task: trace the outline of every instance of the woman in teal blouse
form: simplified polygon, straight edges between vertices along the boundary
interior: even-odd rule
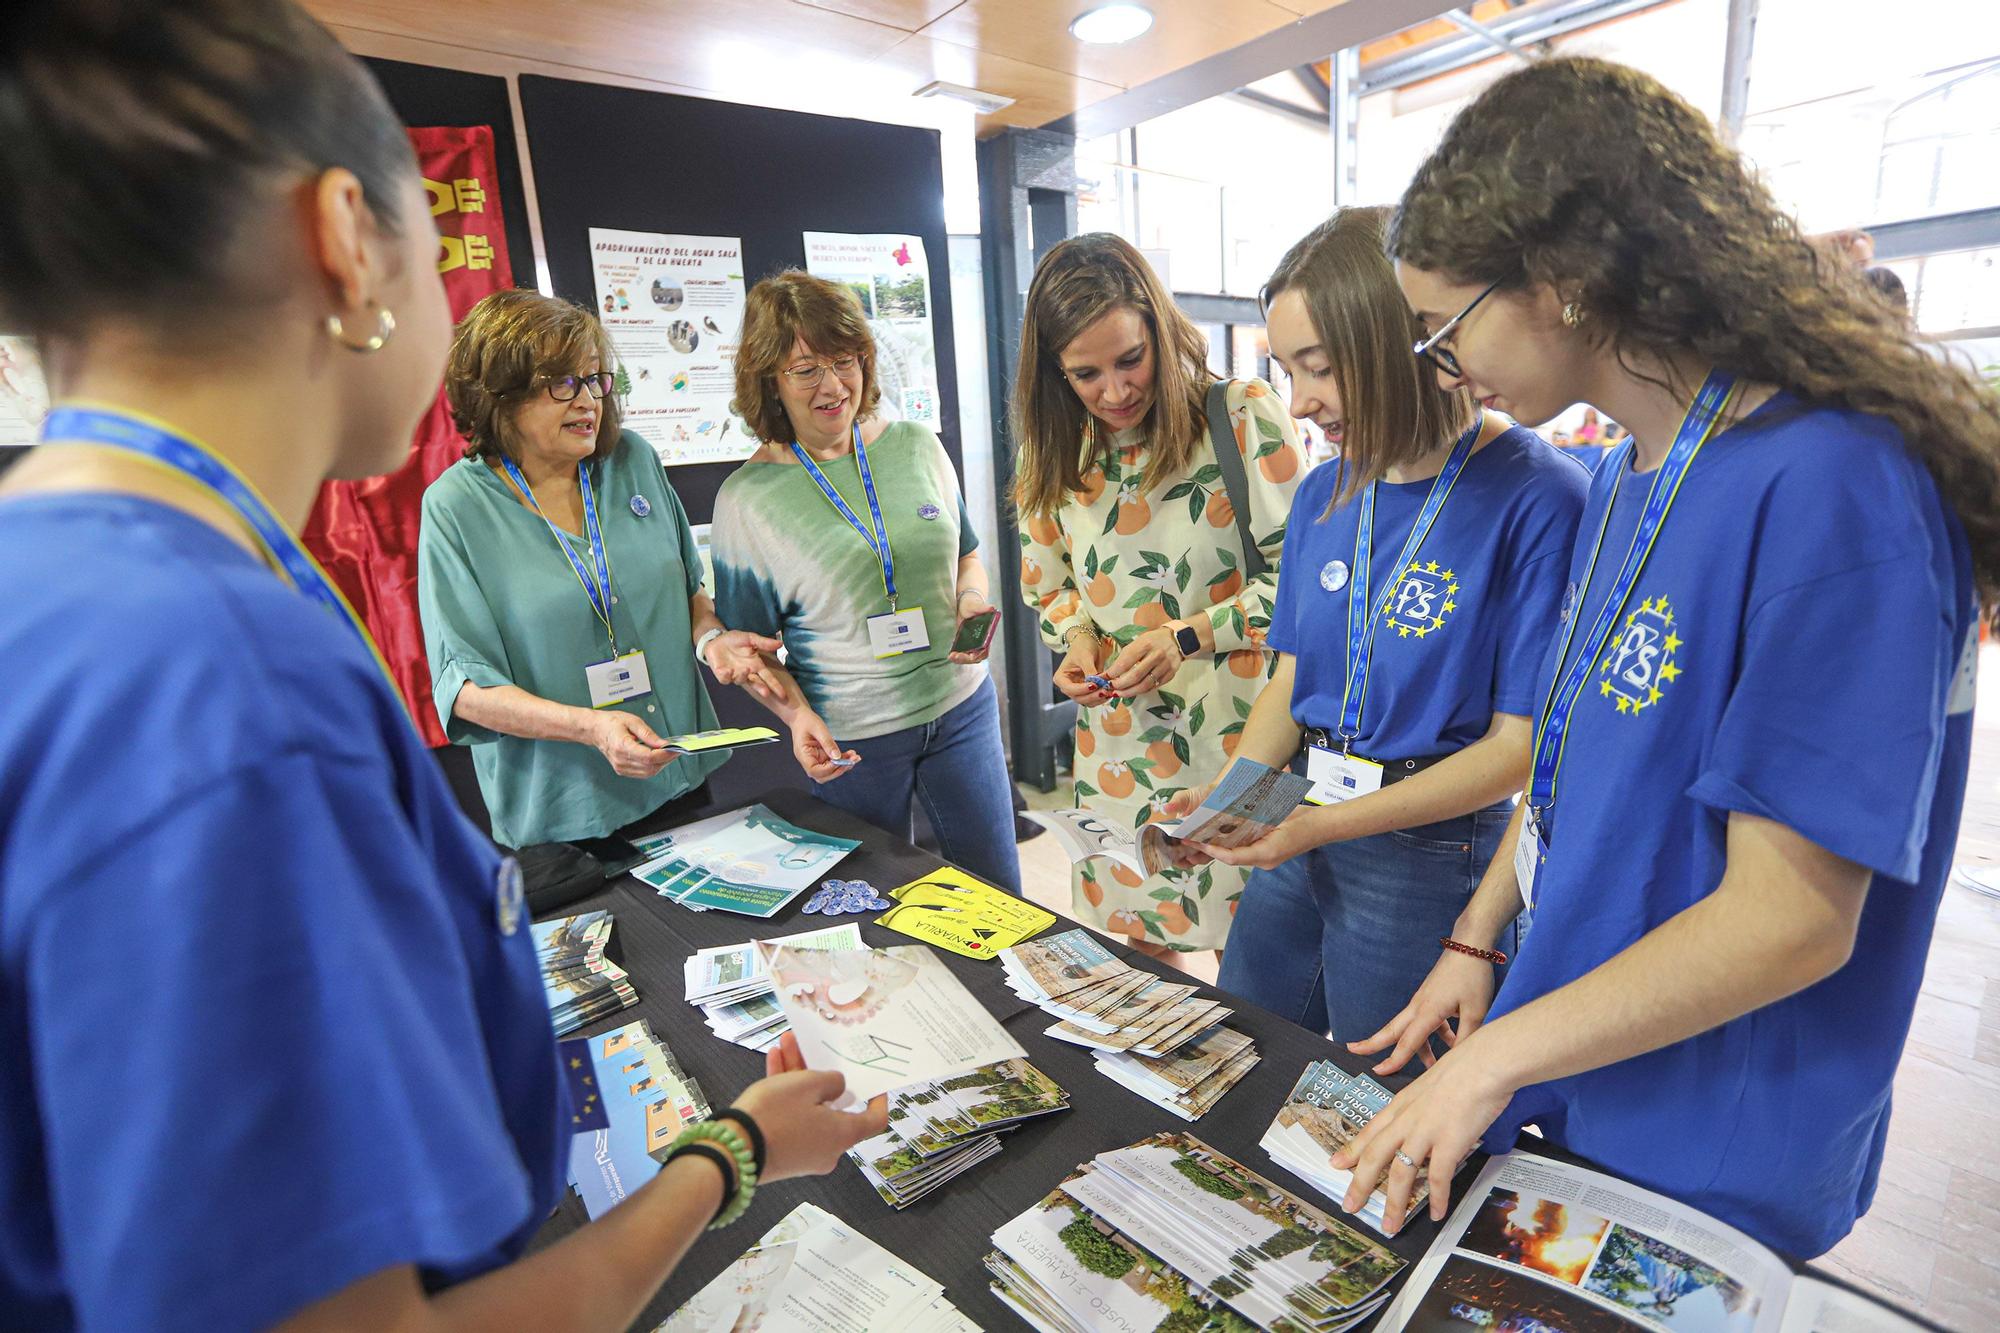
[[[781,697],[789,681],[758,650],[776,651],[776,640],[724,629],[701,588],[702,567],[684,510],[652,448],[619,425],[606,335],[590,312],[532,291],[514,289],[484,298],[458,327],[446,373],[447,398],[469,452],[426,491],[419,548],[419,600],[438,713],[451,741],[471,746],[495,841],[512,846],[604,836],[695,790],[727,755],[679,757],[663,749],[664,737],[717,727],[717,718],[694,662],[704,660],[722,683],[740,683],[764,698]]]

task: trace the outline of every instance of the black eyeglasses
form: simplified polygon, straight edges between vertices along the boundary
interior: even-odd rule
[[[1444,339],[1483,301],[1502,284],[1496,280],[1474,298],[1468,305],[1433,334],[1413,345],[1413,353],[1420,359],[1453,378],[1464,378],[1464,372],[1454,354],[1449,349],[1437,345]]]
[[[575,400],[581,391],[587,388],[594,399],[601,400],[610,395],[615,379],[614,375],[608,371],[584,376],[569,375],[552,378],[545,382],[545,387],[551,399],[558,402],[567,402]]]

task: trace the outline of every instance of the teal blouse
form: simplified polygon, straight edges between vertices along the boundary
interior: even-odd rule
[[[424,494],[417,592],[438,715],[451,742],[472,745],[475,768],[497,842],[511,846],[605,836],[696,786],[728,756],[683,756],[649,779],[621,778],[597,750],[583,744],[506,736],[454,716],[453,705],[462,687],[515,685],[531,694],[572,706],[590,707],[585,668],[610,657],[610,642],[568,560],[541,517],[521,504],[506,480],[479,460],[464,460],[447,469]],[[613,705],[638,717],[662,737],[719,725],[692,653],[689,601],[700,589],[703,569],[684,510],[651,446],[627,430],[609,457],[592,466],[596,505],[612,578],[612,616],[620,653],[645,649],[652,694]],[[574,538],[575,548],[589,565],[588,542]]]

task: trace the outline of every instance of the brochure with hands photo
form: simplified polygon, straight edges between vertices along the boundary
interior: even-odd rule
[[[837,1106],[849,1106],[920,1081],[945,1079],[1005,1060],[1025,1058],[1025,1052],[930,949],[916,945],[842,952],[795,948],[759,942],[778,1002],[792,1026],[807,1068],[839,1071],[847,1079],[847,1091]]]

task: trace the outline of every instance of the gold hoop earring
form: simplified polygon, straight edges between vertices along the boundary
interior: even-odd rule
[[[384,306],[374,306],[377,319],[377,330],[373,335],[360,342],[352,342],[346,337],[343,322],[338,314],[327,314],[325,321],[326,332],[335,342],[351,351],[363,354],[379,351],[386,345],[396,330],[396,323],[392,312]]]
[[[1572,301],[1564,305],[1561,313],[1561,317],[1565,325],[1572,329],[1579,328],[1584,321],[1584,312],[1582,307],[1578,302]]]

